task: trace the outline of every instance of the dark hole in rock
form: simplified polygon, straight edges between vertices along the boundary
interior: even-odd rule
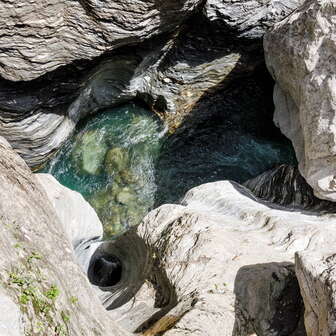
[[[115,285],[119,283],[121,279],[122,275],[122,264],[120,260],[115,256],[108,256],[104,255],[93,259],[89,267],[88,274],[89,279],[91,283],[97,286],[102,287],[110,287]]]

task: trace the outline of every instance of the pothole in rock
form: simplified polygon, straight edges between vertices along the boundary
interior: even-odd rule
[[[234,123],[227,120],[212,120],[211,122],[201,123],[195,128],[169,136],[164,132],[164,126],[154,114],[134,104],[129,104],[124,106],[107,110],[80,124],[73,137],[68,141],[43,171],[50,173],[62,184],[81,193],[96,211],[103,224],[106,238],[112,236],[139,223],[149,210],[166,202],[176,203],[189,188],[208,182],[229,179],[242,182],[282,163],[293,163],[295,159],[289,142],[277,139],[261,137],[235,129]]]

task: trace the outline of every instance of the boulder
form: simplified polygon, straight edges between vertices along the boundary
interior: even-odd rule
[[[101,173],[103,163],[108,149],[107,145],[101,137],[99,130],[89,130],[80,135],[72,154],[71,158],[74,165],[80,173],[84,174],[97,175]]]
[[[110,288],[112,299],[104,298],[115,308],[110,313],[118,322],[130,331],[143,331],[146,336],[164,332],[168,335],[250,335],[254,333],[258,335],[305,335],[303,320],[304,307],[294,269],[294,256],[297,251],[313,251],[320,248],[322,243],[327,246],[335,244],[336,221],[333,215],[321,213],[313,209],[287,208],[272,202],[257,198],[245,188],[233,182],[222,181],[207,184],[194,188],[187,193],[180,205],[164,205],[148,214],[136,230],[135,235],[122,236],[116,239],[113,246],[108,242],[102,243],[101,247],[113,254],[122,249],[125,262],[138,264],[140,259],[148,262],[138,272],[134,272],[132,288],[138,288],[133,301],[118,307],[115,303],[120,292]],[[132,248],[132,259],[124,243],[132,241],[132,246],[137,246],[135,236],[145,243],[146,249],[140,251],[141,257]]]
[[[329,246],[325,245],[325,247],[315,251],[308,251],[297,253],[295,262],[296,272],[304,302],[305,308],[305,325],[308,336],[318,335],[325,336],[335,334],[336,330],[335,305],[336,301],[335,294],[336,290],[335,285],[335,251]]]
[[[0,179],[2,191],[0,196],[1,234],[0,252],[2,257],[0,261],[0,298],[2,313],[0,319],[0,330],[2,335],[24,335],[28,334],[43,335],[61,334],[82,335],[129,335],[113,322],[104,310],[95,293],[76,261],[69,237],[63,228],[60,219],[62,215],[58,216],[43,187],[24,162],[10,147],[4,139],[0,137]],[[59,207],[64,200],[54,198]],[[92,229],[88,230],[93,233]]]
[[[112,175],[120,174],[127,169],[130,164],[129,159],[129,154],[126,149],[124,149],[120,147],[115,147],[107,151],[104,164],[105,168],[105,169],[108,174],[114,176]],[[127,172],[123,174],[127,175]]]
[[[1,6],[0,15],[1,36],[0,47],[2,51],[0,57],[0,76],[12,80],[31,80],[59,67],[81,59],[91,59],[100,55],[106,51],[125,45],[132,45],[152,36],[175,29],[190,15],[201,2],[200,0],[175,0],[163,1],[149,0],[124,1],[116,0],[105,2],[100,2],[89,0],[78,0],[70,2],[63,0],[49,0],[42,2],[28,1],[3,1]]]
[[[335,68],[335,60],[333,56],[335,47],[335,3],[331,1],[317,1],[309,0],[283,21],[275,25],[271,31],[266,34],[264,39],[265,55],[268,68],[277,83],[274,90],[275,111],[274,120],[284,134],[292,141],[299,163],[299,169],[302,175],[312,187],[316,196],[320,198],[335,201],[336,197],[336,181],[335,176],[336,158],[335,125],[334,121],[335,107],[335,77],[333,69]]]

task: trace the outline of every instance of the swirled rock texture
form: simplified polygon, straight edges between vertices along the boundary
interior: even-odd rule
[[[146,243],[152,262],[146,281],[135,297],[133,301],[111,312],[112,316],[131,331],[144,331],[145,335],[155,335],[163,331],[167,335],[250,335],[254,333],[258,335],[306,335],[303,323],[303,305],[299,287],[294,270],[294,256],[297,251],[314,251],[323,245],[332,246],[335,242],[336,222],[334,216],[306,210],[298,209],[289,209],[257,198],[245,188],[235,183],[223,181],[199,186],[189,191],[180,205],[164,205],[148,214],[141,225],[137,229],[137,235]]]
[[[328,246],[318,251],[313,251],[301,252],[296,255],[296,272],[304,302],[305,308],[305,324],[308,336],[321,335],[334,335],[336,332],[336,320],[335,316],[336,302],[335,291],[336,293],[335,282],[335,266],[336,262],[335,257],[335,251]]]
[[[293,143],[299,163],[299,169],[303,176],[313,188],[316,197],[336,201],[336,177],[335,104],[335,86],[336,81],[334,69],[336,65],[334,54],[336,43],[335,12],[336,6],[334,1],[313,1],[309,0],[286,19],[275,25],[273,29],[265,35],[264,43],[266,59],[269,70],[277,83],[274,91],[275,111],[275,122],[281,130]]]
[[[163,38],[158,38],[140,46],[129,48],[90,62],[80,62],[55,71],[28,83],[23,82],[15,83],[0,79],[0,132],[31,167],[37,167],[45,162],[70,136],[79,120],[108,107],[112,107],[137,98],[145,102],[169,124],[170,129],[175,129],[185,122],[191,124],[191,119],[208,117],[212,112],[211,104],[205,107],[198,107],[200,101],[209,99],[214,92],[222,91],[223,95],[229,96],[238,89],[230,87],[231,83],[239,79],[253,77],[256,69],[264,62],[261,49],[247,43],[240,45],[231,37],[223,33],[218,27],[214,27],[201,17],[197,17],[189,21],[179,33]],[[263,91],[257,83],[254,91]]]
[[[111,286],[94,287],[102,303],[109,311],[109,315],[123,327],[131,332],[141,332],[145,335],[156,335],[163,332],[167,335],[230,335],[246,336],[254,333],[261,336],[280,335],[304,336],[309,335],[328,335],[333,333],[333,282],[334,254],[320,248],[323,244],[330,247],[335,245],[336,216],[327,213],[332,203],[317,199],[296,168],[283,165],[244,184],[254,192],[252,193],[238,184],[226,181],[205,184],[190,190],[179,205],[164,205],[148,214],[143,223],[113,240],[103,242],[98,239],[101,234],[101,224],[88,204],[76,193],[62,186],[49,174],[37,174],[38,179],[42,182],[61,222],[67,226],[68,240],[72,241],[78,261],[86,272],[90,273],[90,266],[100,257],[116,256],[122,263],[122,274],[119,282]]]
[[[266,31],[276,23],[282,20],[297,8],[301,4],[305,1],[301,0],[292,0],[278,1],[270,0],[264,1],[250,0],[246,1],[218,0],[207,0],[203,10],[204,14],[209,20],[219,22],[223,25],[232,30],[233,33],[240,37],[244,37],[250,39],[260,39]]]
[[[269,202],[286,207],[288,209],[307,210],[328,213],[336,213],[336,204],[333,202],[319,199],[315,196],[312,188],[301,175],[297,167],[286,165],[282,165],[269,171],[267,171],[253,179],[246,181],[244,184],[255,196]]]
[[[72,247],[53,208],[43,188],[24,162],[10,147],[4,139],[0,137],[0,179],[2,191],[0,197],[1,234],[0,287],[0,300],[2,305],[2,313],[0,317],[0,330],[3,335],[51,335],[55,334],[72,335],[128,335],[110,319],[101,305],[92,288],[74,259]]]
[[[81,59],[91,59],[100,55],[104,52],[125,45],[134,44],[159,33],[166,32],[174,29],[190,15],[201,1],[197,0],[173,0],[165,1],[151,0],[103,1],[81,0],[69,1],[61,0],[33,1],[14,1],[1,1],[0,18],[0,50],[0,76],[12,80],[31,80],[59,67]]]

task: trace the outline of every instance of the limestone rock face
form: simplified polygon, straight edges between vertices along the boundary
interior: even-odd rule
[[[256,39],[261,38],[267,29],[273,26],[277,22],[282,20],[304,2],[303,0],[288,0],[282,1],[272,0],[262,1],[252,0],[244,1],[238,0],[234,1],[230,0],[207,0],[203,11],[207,18],[212,21],[217,21],[231,29],[234,33],[241,37]]]
[[[28,334],[45,335],[68,333],[72,335],[128,335],[115,324],[107,315],[82,271],[75,261],[72,247],[63,229],[59,219],[42,186],[21,158],[17,156],[4,139],[0,137],[0,179],[2,192],[0,196],[1,234],[0,250],[1,254],[0,267],[0,298],[2,313],[0,319],[0,330],[2,335],[24,335]]]
[[[140,289],[132,301],[110,312],[112,317],[131,331],[146,330],[144,335],[154,335],[164,331],[168,335],[208,335],[211,330],[211,335],[283,335],[284,329],[286,335],[306,335],[303,323],[303,305],[297,280],[294,271],[294,254],[298,251],[313,251],[320,248],[321,244],[328,246],[335,244],[336,221],[334,216],[301,209],[287,209],[278,205],[257,198],[245,188],[235,183],[223,181],[199,186],[189,191],[180,205],[164,205],[149,213],[137,230],[136,234],[147,246],[147,257],[151,262],[145,282],[142,268],[139,284]],[[111,292],[115,299],[119,294],[111,288]]]
[[[103,227],[97,215],[92,207],[85,200],[82,195],[63,186],[50,174],[35,174],[35,176],[44,189],[50,201],[54,208],[58,218],[68,239],[75,250],[82,244],[88,241],[91,241],[102,238],[103,234]]]
[[[276,86],[274,91],[275,111],[275,122],[286,136],[290,138],[296,151],[300,171],[307,182],[313,187],[316,197],[336,201],[335,165],[336,161],[335,123],[334,119],[335,111],[335,60],[333,56],[335,47],[335,3],[331,1],[307,1],[305,4],[283,21],[275,25],[273,29],[265,35],[264,43],[267,66],[270,72],[276,81]]]
[[[336,301],[335,298],[335,252],[327,247],[319,251],[300,252],[296,256],[296,272],[304,302],[305,308],[305,324],[308,336],[319,335],[323,336],[332,335],[336,333],[335,306]]]
[[[69,1],[50,0],[38,2],[33,0],[27,1],[2,1],[0,13],[1,38],[0,43],[1,52],[0,59],[0,73],[2,77],[12,80],[31,80],[59,67],[80,59],[91,59],[110,49],[139,42],[153,35],[172,30],[178,26],[201,2],[200,0],[177,0],[161,1],[153,0],[103,1],[81,0]]]

